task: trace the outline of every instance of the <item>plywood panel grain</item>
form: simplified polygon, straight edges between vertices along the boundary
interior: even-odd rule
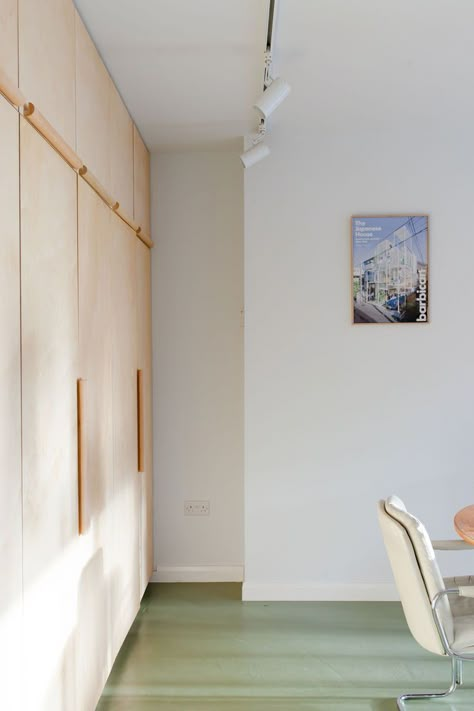
[[[18,18],[18,0],[3,0],[0,4],[0,68],[4,71],[11,81],[18,85],[18,26],[17,22]]]
[[[80,567],[78,545],[77,451],[77,409],[76,394],[78,337],[77,264],[77,224],[76,175],[59,156],[24,119],[20,119],[21,201],[22,395],[23,431],[23,495],[24,637],[25,711],[75,711],[77,707],[75,684],[75,636],[77,620],[77,578]]]
[[[3,707],[16,711],[21,709],[21,677],[22,563],[21,435],[20,388],[20,282],[19,201],[18,113],[0,96],[0,154],[2,158],[2,168],[0,175],[0,327],[2,343],[0,350],[0,472],[0,517],[2,533],[0,537],[0,567],[2,581],[0,585],[0,659],[1,703]]]
[[[19,85],[27,100],[37,104],[42,113],[71,147],[75,149],[75,12],[72,0],[19,0]]]
[[[134,125],[134,218],[142,228],[143,231],[150,236],[150,171],[149,153],[136,127]]]
[[[109,541],[114,541],[108,509],[113,500],[113,437],[112,414],[112,313],[110,260],[111,256],[111,211],[91,188],[83,181],[79,181],[78,188],[79,330],[79,370],[85,381],[86,392],[84,417],[86,422],[86,478],[83,504],[87,526],[84,536],[87,540],[88,558],[82,572],[78,593],[77,666],[77,682],[79,709],[94,709],[109,673],[112,651],[110,644],[111,634],[109,589],[110,585],[111,562]]]
[[[111,193],[111,135],[109,123],[109,113],[111,89],[111,79],[89,34],[77,12],[76,13],[76,114],[77,136],[77,153],[107,191]]]
[[[112,279],[113,310],[113,408],[114,442],[114,482],[112,510],[113,521],[112,542],[114,549],[114,565],[112,573],[112,598],[113,642],[114,652],[118,651],[139,608],[139,558],[140,480],[137,468],[137,334],[136,313],[137,306],[136,291],[136,235],[117,215],[112,214],[112,240],[113,246],[110,264]]]
[[[142,370],[143,388],[143,422],[144,470],[140,475],[140,591],[142,596],[151,577],[153,569],[153,468],[152,445],[152,334],[151,311],[151,252],[144,244],[137,240],[136,247],[137,291],[138,363],[138,368]]]
[[[133,123],[123,102],[116,88],[111,81],[110,88],[110,97],[109,109],[110,115],[109,126],[111,147],[110,152],[110,191],[114,199],[118,201],[125,213],[132,217],[133,213]]]

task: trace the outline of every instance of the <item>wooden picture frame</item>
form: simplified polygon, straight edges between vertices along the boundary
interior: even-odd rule
[[[352,215],[351,220],[351,282],[352,324],[368,323],[387,324],[416,323],[429,324],[429,216],[425,214],[401,214],[397,215]]]

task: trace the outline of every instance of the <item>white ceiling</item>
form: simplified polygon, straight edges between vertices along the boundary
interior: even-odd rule
[[[147,145],[151,150],[179,146],[187,147],[225,144],[255,129],[258,121],[252,106],[262,88],[269,0],[75,0],[76,6]]]

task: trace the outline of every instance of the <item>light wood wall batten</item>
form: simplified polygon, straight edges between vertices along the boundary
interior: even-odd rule
[[[147,235],[151,234],[150,223],[150,164],[148,151],[135,125],[134,127],[134,219],[141,227],[141,231]]]
[[[19,85],[27,100],[38,106],[41,112],[54,127],[57,132],[72,149],[76,150],[75,61],[75,9],[72,0],[18,0],[19,6]]]
[[[18,87],[18,0],[1,0],[0,5],[0,66],[5,74],[14,85]],[[15,102],[9,97],[9,101]]]
[[[24,708],[57,711],[76,708],[75,660],[74,639],[76,624],[76,608],[78,569],[77,456],[77,397],[76,393],[78,344],[77,231],[77,175],[26,120],[20,117],[21,199],[22,419],[23,462],[23,521],[24,623],[22,671],[29,684],[23,684],[25,695]]]
[[[109,124],[109,111],[111,88],[112,81],[89,34],[78,13],[76,11],[76,99],[77,151],[90,171],[107,190],[111,192],[111,128]]]
[[[83,166],[83,162],[60,135],[50,123],[30,101],[24,105],[23,114],[27,119],[42,135],[60,154],[73,169],[77,171]]]
[[[0,637],[1,701],[2,708],[17,711],[23,710],[21,673],[22,663],[21,645],[22,609],[22,516],[20,374],[20,247],[19,224],[19,168],[18,113],[4,98],[0,96],[0,150],[1,162],[0,185],[0,263],[1,267],[0,290],[0,328],[2,336],[2,344],[0,348],[0,418],[1,427],[0,444],[0,516],[1,526],[0,565],[1,573],[0,596]]]

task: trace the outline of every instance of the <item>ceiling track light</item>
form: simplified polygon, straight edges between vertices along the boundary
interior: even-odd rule
[[[266,157],[270,154],[270,150],[268,146],[263,143],[266,132],[266,126],[265,121],[262,120],[259,126],[258,131],[251,139],[253,144],[250,148],[240,155],[241,162],[245,168],[248,168]]]
[[[264,54],[265,63],[264,72],[264,91],[253,106],[260,114],[261,118],[257,134],[252,138],[252,147],[240,155],[244,168],[250,167],[270,154],[270,149],[263,142],[266,131],[266,121],[276,108],[281,104],[291,91],[290,85],[281,78],[273,78],[272,73],[272,52],[276,21],[276,8],[277,0],[270,0],[268,21],[266,50]]]
[[[268,83],[265,89],[254,105],[264,119],[267,119],[280,104],[281,104],[291,91],[290,85],[281,78],[273,79],[269,74]]]

